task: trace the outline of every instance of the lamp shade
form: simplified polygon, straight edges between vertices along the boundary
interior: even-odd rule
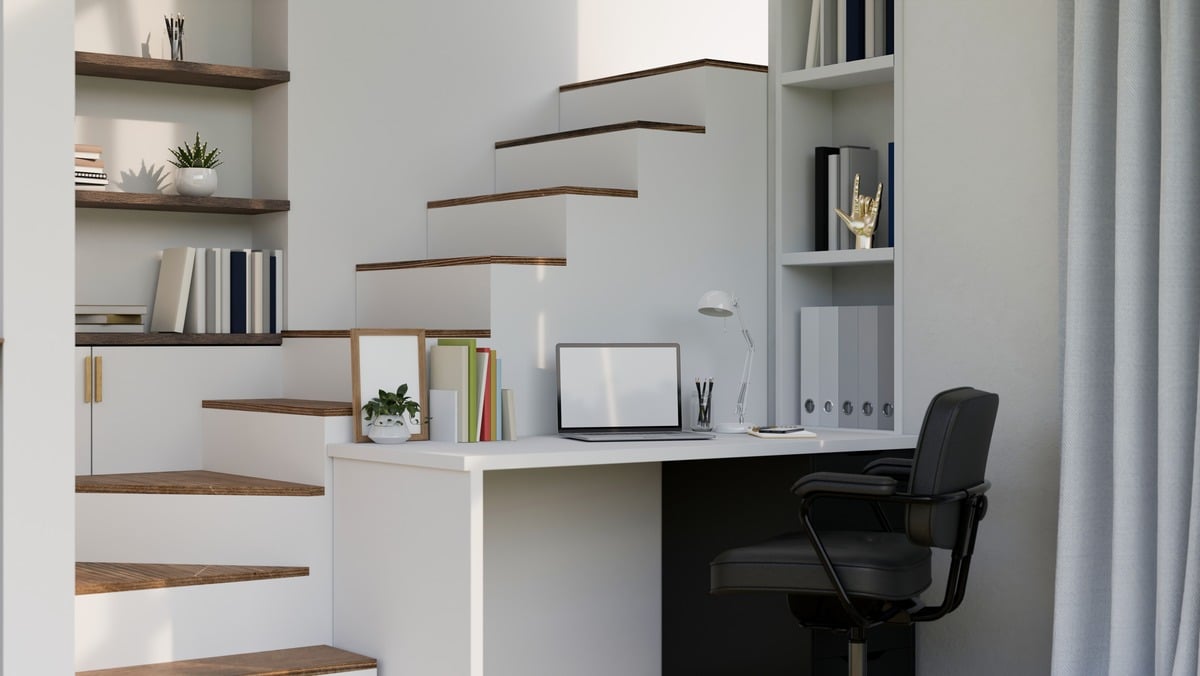
[[[729,317],[734,315],[737,302],[733,295],[727,292],[719,290],[713,290],[703,294],[698,303],[698,310],[702,315],[717,317]]]

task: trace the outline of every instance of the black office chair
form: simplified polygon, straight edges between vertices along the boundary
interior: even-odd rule
[[[802,477],[791,488],[799,499],[802,531],[722,552],[710,564],[711,594],[762,591],[786,593],[791,611],[803,626],[849,632],[849,673],[854,676],[866,675],[866,631],[883,623],[907,624],[938,619],[956,608],[963,599],[978,525],[987,509],[985,468],[998,405],[998,395],[966,387],[941,392],[932,399],[924,420],[913,459],[887,458],[868,464],[863,474],[817,472]],[[827,497],[870,501],[884,531],[815,531],[811,516],[814,504]],[[931,546],[952,551],[944,598],[939,606],[926,607],[919,597],[931,584]],[[891,532],[880,503],[907,504],[904,532]]]

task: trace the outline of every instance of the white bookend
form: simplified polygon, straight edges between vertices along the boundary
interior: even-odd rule
[[[264,268],[263,251],[251,251],[250,258],[251,280],[250,297],[251,322],[247,333],[264,333],[264,320],[265,316],[263,304],[265,275]]]
[[[838,367],[838,390],[840,399],[838,403],[838,427],[847,428],[860,428],[859,417],[858,372],[858,308],[853,306],[842,306],[838,308],[838,336],[839,350],[837,363]]]
[[[879,429],[895,430],[894,389],[895,376],[894,367],[894,305],[879,306],[878,321],[878,346],[879,350],[878,367],[879,408],[878,415],[878,421]]]
[[[819,65],[819,47],[821,31],[820,30],[820,21],[822,0],[812,0],[811,5],[810,19],[807,43],[806,56],[804,64],[804,68],[812,68]]]
[[[838,308],[834,306],[823,306],[818,308],[820,329],[819,342],[821,363],[829,365],[828,368],[821,369],[819,376],[820,389],[819,406],[819,426],[834,428],[838,426],[838,410],[840,403],[838,385],[839,344],[838,339]]]
[[[878,328],[879,306],[859,306],[858,311],[858,397],[857,401],[859,426],[866,429],[878,429],[879,413],[878,383],[879,377],[879,337]]]
[[[518,438],[516,424],[515,395],[513,390],[509,389],[502,389],[501,392],[503,422],[502,427],[503,433],[502,440],[509,441],[516,441]]]
[[[188,299],[195,259],[195,250],[190,247],[174,247],[163,251],[156,291],[150,332],[183,333]]]
[[[842,146],[839,150],[839,194],[836,205],[849,216],[852,212],[852,201],[855,175],[859,176],[859,194],[874,197],[878,184],[878,160],[876,150],[858,146]],[[844,224],[840,224],[840,249],[854,249],[854,236]]]
[[[207,329],[206,317],[207,307],[206,251],[202,248],[196,248],[191,284],[184,329],[185,333],[205,333]]]
[[[430,441],[456,443],[461,440],[458,435],[459,430],[458,421],[458,392],[453,390],[429,389],[429,395],[428,414],[430,418]]]
[[[454,391],[456,395],[456,439],[461,442],[467,442],[469,438],[468,432],[469,416],[467,407],[469,387],[468,347],[464,345],[435,345],[430,348],[429,380],[431,390],[445,390]],[[431,412],[435,419],[443,415],[441,411],[436,410]]]
[[[820,383],[821,365],[820,338],[821,332],[820,307],[801,307],[800,312],[800,407],[798,419],[801,425],[808,427],[821,426],[820,417]],[[792,419],[789,415],[785,414],[785,418]]]

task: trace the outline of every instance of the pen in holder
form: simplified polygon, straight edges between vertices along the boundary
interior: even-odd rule
[[[695,431],[711,431],[712,427],[711,418],[711,407],[713,380],[709,378],[696,378],[696,395],[693,399],[695,411],[694,422],[690,428]]]
[[[183,41],[184,33],[183,29],[184,21],[184,16],[178,12],[175,16],[168,15],[164,15],[166,30],[166,36],[170,46],[171,60],[178,61],[184,60],[183,47]]]

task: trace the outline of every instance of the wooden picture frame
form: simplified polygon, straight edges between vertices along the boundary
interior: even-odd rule
[[[394,392],[402,384],[408,383],[408,395],[420,404],[421,410],[418,420],[409,422],[410,440],[427,440],[429,436],[428,425],[424,422],[428,407],[428,390],[426,368],[425,329],[351,329],[351,359],[354,415],[357,421],[354,427],[355,442],[370,441],[366,435],[367,423],[362,413],[364,403],[376,397],[380,388]]]

